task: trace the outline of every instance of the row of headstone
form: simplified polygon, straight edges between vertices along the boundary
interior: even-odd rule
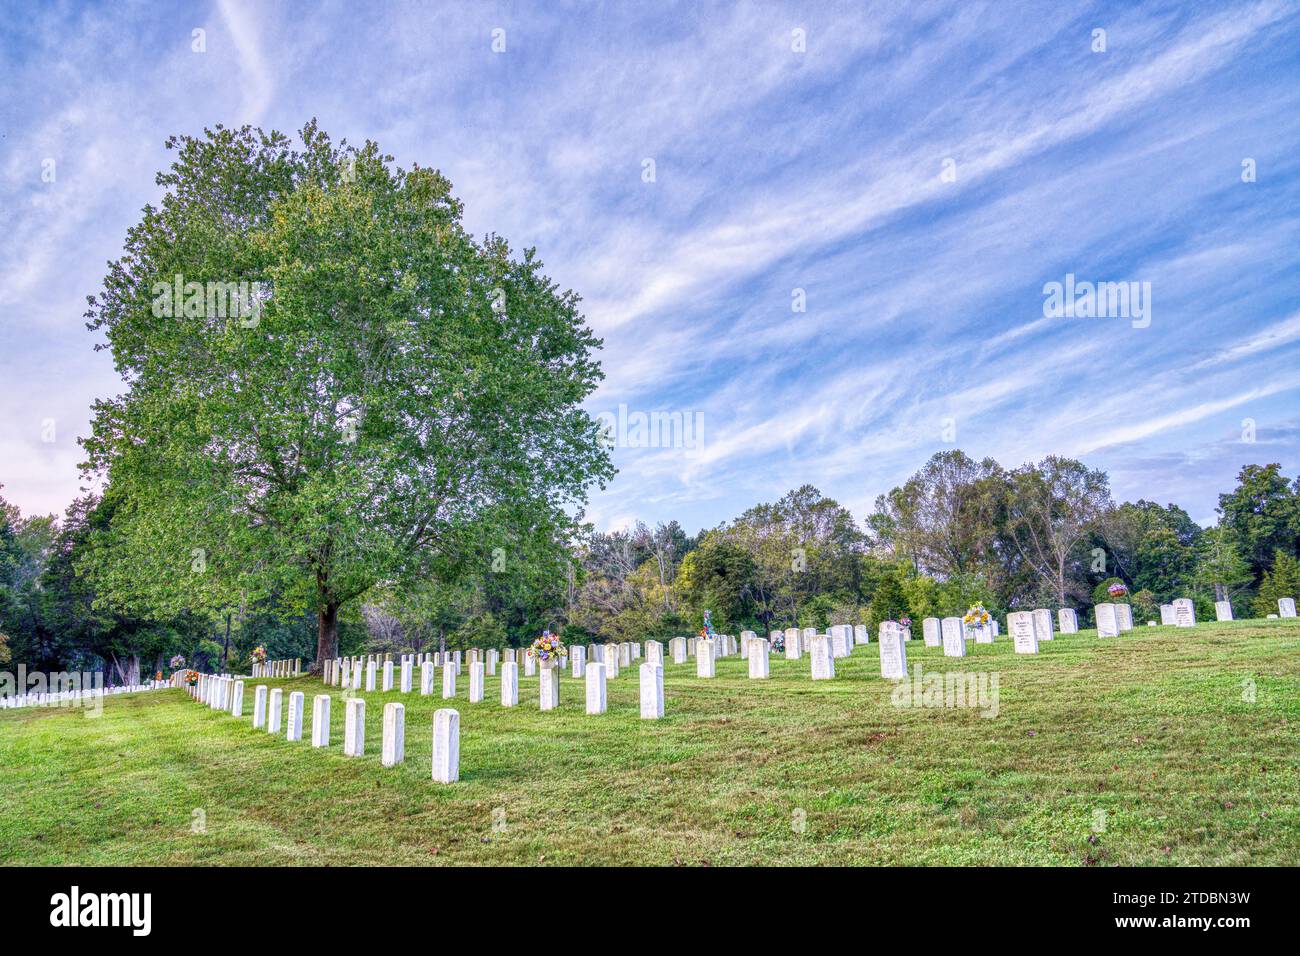
[[[66,705],[76,705],[89,701],[115,695],[168,689],[174,686],[170,680],[154,680],[146,683],[121,685],[110,687],[90,687],[72,690],[10,694],[0,698],[0,709],[13,709],[33,707],[56,707]],[[103,675],[99,675],[101,684]]]
[[[656,642],[650,642],[656,659],[640,665],[643,716],[661,717],[663,713],[662,647]],[[560,675],[563,668],[562,660],[538,666],[532,655],[522,655],[525,662],[525,677],[536,675],[539,679],[539,709],[548,711],[558,707],[560,698]],[[609,664],[595,662],[587,665],[583,646],[571,647],[569,659],[572,663],[574,676],[586,678],[597,668],[601,684],[612,674],[616,676],[622,651],[616,645],[607,645],[600,654]],[[484,701],[486,676],[495,676],[489,668],[495,669],[495,662],[490,651],[485,662],[471,661],[468,665],[469,678],[468,697],[470,704]],[[517,707],[519,699],[519,663],[507,659],[500,667],[501,683],[500,696],[501,706]],[[441,694],[443,699],[454,699],[457,695],[459,670],[455,658],[450,658],[442,665]],[[431,659],[420,663],[420,694],[427,697],[435,691],[435,664]],[[366,690],[374,691],[375,661],[366,665],[364,684]],[[392,689],[392,662],[385,662],[381,686],[384,691]],[[408,692],[411,685],[410,668],[403,662],[401,685],[403,692]],[[344,687],[357,689],[348,676],[348,668],[344,665],[340,670]],[[640,659],[640,647],[634,652],[628,649],[628,660]]]
[[[372,667],[383,690],[392,690],[391,654],[335,659],[325,663],[324,683],[361,690],[363,673],[366,690],[375,690],[376,678],[370,676]],[[927,647],[944,647],[949,656],[963,656],[968,631],[976,643],[991,643],[1000,632],[995,618],[988,625],[966,629],[959,617],[923,619],[923,639]],[[635,642],[570,646],[567,662],[574,678],[582,678],[589,659],[606,665],[606,679],[617,677],[618,670],[641,658],[643,645]],[[406,655],[399,658],[400,686],[403,693],[411,692],[411,674],[415,667],[430,663],[443,668],[450,661],[459,677],[462,668],[462,651]],[[834,659],[847,657],[853,647],[869,643],[868,629],[864,625],[832,625],[826,632]],[[765,643],[769,648],[778,639],[784,644],[786,659],[799,659],[810,650],[812,639],[820,634],[816,628],[773,630]],[[742,631],[739,641],[728,635],[718,635],[710,651],[714,665],[719,658],[738,653],[742,659],[749,660],[750,648],[759,638],[751,631]],[[1107,637],[1133,629],[1131,606],[1124,603],[1097,606],[1115,608],[1103,611],[1098,631]],[[1160,624],[1195,627],[1195,616],[1190,598],[1160,606]],[[675,637],[668,642],[667,654],[676,665],[697,657],[697,666],[708,672],[710,664],[698,665],[701,638]],[[503,653],[494,648],[466,650],[464,660],[484,663],[486,676],[495,676]],[[254,676],[292,676],[300,672],[299,660],[269,662],[254,669]],[[503,652],[507,661],[524,664],[526,677],[535,676],[536,661],[523,649],[508,648]],[[1060,608],[1056,614],[1060,633],[1078,633],[1077,613],[1073,608]],[[1051,640],[1051,612],[1045,609],[1034,610],[1038,640]],[[659,641],[647,641],[644,645],[645,658],[661,666],[665,663],[664,647]],[[1279,613],[1284,618],[1297,616],[1294,598],[1279,598]],[[1230,602],[1215,602],[1218,620],[1233,620]],[[904,641],[912,640],[911,628],[899,627]],[[954,625],[961,633],[953,637]]]
[[[298,690],[289,694],[287,715],[284,711],[282,688],[257,685],[254,691],[252,728],[279,735],[283,723],[286,741],[301,741],[303,737],[305,694]],[[441,783],[455,783],[459,778],[459,712],[444,708],[434,712],[432,739],[432,779]],[[199,682],[189,688],[192,697],[237,717],[242,717],[245,681],[226,675],[200,675]],[[403,763],[405,758],[405,705],[395,702],[385,703],[382,715],[381,746],[381,766],[390,767]],[[365,698],[346,698],[343,751],[346,756],[363,756],[365,752]],[[329,748],[330,742],[331,696],[314,695],[310,739],[312,748]],[[476,662],[472,668],[481,670],[485,665]]]
[[[301,659],[294,659],[270,660],[260,664],[252,664],[252,677],[269,678],[283,678],[301,676]]]

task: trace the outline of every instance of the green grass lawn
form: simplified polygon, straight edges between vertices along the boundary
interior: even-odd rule
[[[880,678],[877,644],[856,648],[832,681],[811,682],[809,662],[773,658],[771,680],[751,682],[739,657],[720,660],[717,680],[697,680],[693,663],[665,667],[666,718],[640,721],[635,666],[608,685],[609,713],[586,716],[581,681],[563,678],[559,711],[539,712],[537,678],[521,678],[519,708],[500,708],[498,679],[488,678],[484,703],[467,703],[468,674],[457,681],[461,724],[461,782],[447,787],[430,781],[432,712],[452,702],[411,694],[367,694],[367,754],[361,759],[342,756],[344,703],[335,687],[329,751],[309,746],[312,695],[323,690],[314,678],[248,681],[242,720],[212,711],[177,690],[116,697],[94,718],[79,710],[0,711],[0,862],[7,864],[1056,864],[1294,865],[1300,854],[1300,622],[1247,621],[1185,629],[1144,627],[1108,640],[1086,631],[1044,644],[1038,657],[1016,657],[1006,636],[955,661],[913,640],[908,663],[928,669],[996,672],[1000,714],[987,719],[976,709],[901,708],[891,703],[892,684]],[[251,727],[254,684],[305,691],[304,741],[291,743]],[[386,770],[379,762],[381,709],[388,699],[406,703],[406,764]]]

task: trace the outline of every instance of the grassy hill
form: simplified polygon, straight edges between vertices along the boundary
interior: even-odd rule
[[[739,657],[719,661],[717,680],[697,680],[693,663],[665,667],[666,718],[640,721],[635,667],[610,682],[607,715],[584,715],[582,682],[564,677],[559,711],[539,713],[537,679],[521,678],[519,708],[500,708],[498,681],[489,677],[484,703],[469,705],[465,674],[458,686],[462,724],[460,784],[441,787],[430,780],[431,722],[442,697],[367,693],[367,756],[344,758],[342,695],[333,687],[332,744],[327,752],[251,728],[254,683],[305,691],[304,737],[309,739],[314,678],[248,681],[242,720],[212,711],[178,690],[110,698],[98,718],[77,710],[0,711],[0,863],[11,864],[934,864],[1295,864],[1300,843],[1300,621],[1245,621],[1186,629],[1144,628],[1107,640],[1087,631],[1046,642],[1037,658],[1015,656],[1005,636],[957,661],[911,641],[908,662],[925,670],[996,673],[999,711],[894,706],[873,643],[838,663],[835,681],[811,682],[809,662],[773,658],[770,681],[750,681]],[[380,713],[387,699],[407,704],[406,765],[385,770],[379,763]]]

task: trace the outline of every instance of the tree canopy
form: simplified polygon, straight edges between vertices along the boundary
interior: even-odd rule
[[[472,239],[461,226],[462,209],[441,173],[418,166],[401,170],[370,141],[359,149],[334,145],[312,122],[302,130],[298,148],[281,133],[219,128],[168,141],[178,158],[157,180],[167,190],[159,207],[147,206],[87,312],[90,329],[103,331],[127,390],[95,404],[86,469],[107,479],[115,512],[83,563],[107,600],[164,613],[197,606],[215,612],[272,594],[318,615],[318,658],[336,654],[338,611],[382,582],[454,576],[495,537],[501,547],[541,526],[563,539],[590,486],[613,474],[596,422],[580,406],[602,377],[594,353],[600,344],[585,325],[574,293],[558,291],[532,249],[514,257],[503,238]]]

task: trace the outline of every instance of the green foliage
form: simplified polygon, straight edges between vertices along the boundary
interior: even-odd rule
[[[1093,590],[1090,601],[1094,605],[1102,603],[1132,603],[1130,593],[1126,593],[1118,597],[1113,597],[1108,590],[1111,585],[1120,584],[1127,587],[1127,583],[1117,577],[1110,577],[1099,583]]]
[[[164,614],[195,607],[214,613],[266,597],[318,615],[321,657],[335,653],[337,612],[381,582],[456,575],[486,539],[503,548],[533,527],[570,525],[567,509],[582,507],[588,486],[613,474],[596,422],[579,407],[601,376],[592,352],[600,345],[583,323],[575,293],[557,291],[531,249],[516,258],[499,237],[476,243],[461,226],[461,207],[443,176],[428,168],[399,169],[370,141],[359,149],[335,145],[311,122],[301,132],[301,149],[280,133],[220,128],[169,141],[177,160],[157,181],[166,191],[160,207],[147,207],[89,309],[90,328],[104,332],[128,387],[122,396],[97,402],[87,447],[90,472],[107,478],[117,505],[102,542],[84,561],[108,602]],[[183,315],[170,300],[175,275],[187,282],[264,282],[271,291],[257,300],[257,315],[229,314],[186,295]]]
[[[903,586],[906,573],[906,564],[891,570],[881,577],[870,602],[866,623],[869,629],[875,632],[882,621],[895,620],[910,613],[907,589]]]
[[[1215,600],[1228,600],[1238,589],[1252,582],[1251,571],[1241,553],[1235,537],[1229,528],[1221,526],[1208,530],[1202,535],[1198,547],[1193,583],[1199,594],[1212,594]]]
[[[1274,561],[1272,566],[1264,575],[1254,605],[1255,613],[1262,617],[1279,613],[1278,599],[1288,597],[1300,602],[1300,559],[1279,550],[1274,553]]]
[[[1133,610],[1135,627],[1149,620],[1160,621],[1159,608],[1160,602],[1154,593],[1146,588],[1133,593],[1131,602]]]
[[[1274,463],[1263,466],[1251,464],[1244,467],[1238,476],[1238,485],[1232,492],[1219,495],[1220,524],[1231,532],[1254,580],[1259,581],[1274,562],[1276,551],[1295,556],[1300,555],[1300,478],[1290,485],[1281,472],[1281,465]]]

